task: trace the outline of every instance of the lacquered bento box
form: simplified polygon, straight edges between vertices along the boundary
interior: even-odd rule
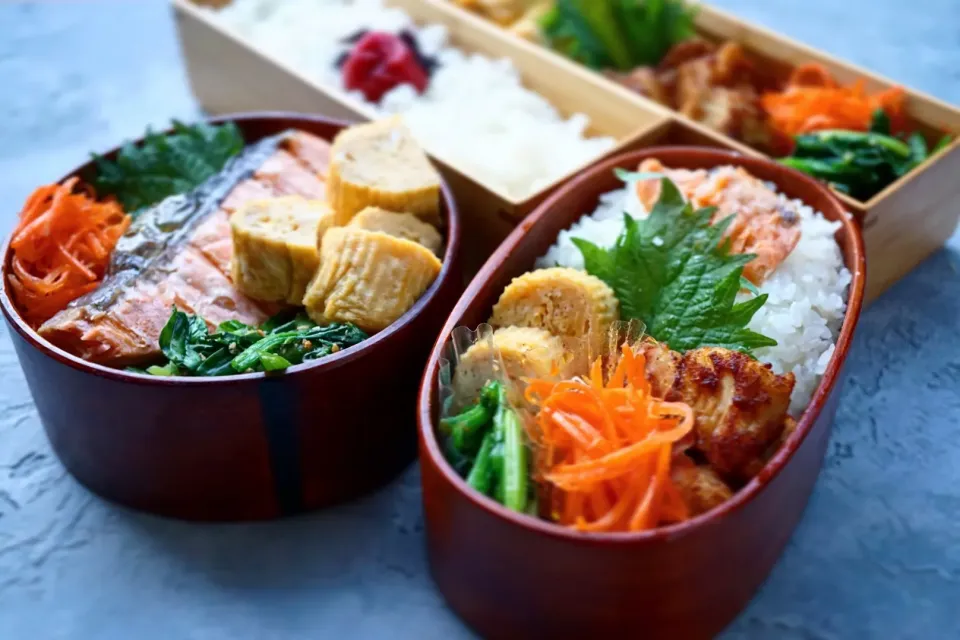
[[[88,489],[119,504],[166,516],[192,520],[225,521],[268,519],[296,514],[353,498],[388,483],[415,460],[414,412],[417,384],[435,335],[462,288],[460,257],[461,224],[449,187],[443,184],[441,212],[446,239],[440,274],[412,307],[388,327],[360,343],[315,361],[298,364],[279,374],[251,372],[221,377],[158,376],[91,363],[41,337],[20,315],[11,283],[12,239],[8,238],[2,250],[0,305],[15,350],[51,446],[66,468]],[[211,122],[234,122],[249,144],[294,128],[330,142],[347,124],[318,116],[278,113],[232,114]],[[63,177],[88,176],[95,166],[92,160]],[[380,389],[375,403],[370,401],[370,389]],[[118,147],[104,155],[115,158]]]
[[[759,157],[763,154],[714,130],[682,116],[540,46],[521,39],[446,0],[388,0],[386,6],[402,8],[419,23],[438,23],[449,29],[452,43],[464,50],[512,60],[526,86],[542,94],[564,115],[583,113],[591,119],[591,133],[615,137],[617,146],[588,165],[612,154],[665,143],[706,145]],[[373,116],[368,108],[307,78],[304,74],[254,46],[217,22],[201,5],[224,6],[230,0],[172,0],[192,89],[205,109],[217,113],[248,109],[279,108],[363,119]],[[866,292],[867,300],[874,298],[944,243],[956,226],[960,210],[955,204],[960,188],[951,178],[960,170],[960,140],[955,139],[946,148],[865,203],[836,194],[862,226],[871,273]],[[470,244],[466,247],[465,266],[471,273],[522,218],[579,171],[571,171],[540,191],[520,200],[503,195],[441,157],[435,157],[458,198]],[[869,90],[893,87],[893,82],[701,3],[695,22],[700,35],[712,40],[733,39],[745,45],[751,55],[768,62],[773,73],[782,75],[801,62],[818,61],[842,83],[863,77]],[[919,92],[907,91],[907,112],[914,125],[931,140],[935,133],[960,134],[960,110]]]
[[[428,554],[431,572],[450,606],[484,638],[665,638],[704,639],[714,637],[744,608],[769,573],[800,520],[823,461],[840,396],[846,360],[861,310],[867,270],[860,230],[829,190],[809,177],[766,160],[710,149],[682,147],[655,147],[605,160],[558,190],[505,240],[468,286],[438,338],[421,384],[418,411],[421,473]],[[840,224],[835,236],[852,279],[847,296],[847,309],[831,360],[796,428],[760,472],[722,504],[687,521],[641,532],[582,532],[510,510],[469,486],[448,462],[436,427],[441,414],[439,387],[442,368],[450,367],[448,341],[456,327],[474,327],[489,320],[491,310],[510,281],[533,267],[537,258],[545,254],[560,232],[596,207],[600,196],[621,186],[613,168],[629,170],[646,158],[657,158],[670,167],[706,169],[736,164]]]

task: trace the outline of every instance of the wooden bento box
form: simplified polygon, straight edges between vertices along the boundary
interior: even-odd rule
[[[589,134],[614,137],[617,146],[586,163],[590,165],[612,154],[658,144],[692,144],[723,148],[754,156],[765,154],[627,89],[593,71],[536,44],[524,40],[446,0],[385,0],[385,5],[402,9],[419,24],[441,24],[447,28],[452,44],[463,51],[512,60],[526,86],[544,97],[565,116],[581,113],[590,118]],[[201,105],[213,114],[270,109],[320,113],[333,117],[362,120],[374,118],[373,110],[338,90],[328,89],[271,54],[257,48],[226,27],[200,5],[223,6],[230,0],[172,0],[191,87]],[[954,137],[950,144],[866,202],[837,194],[862,226],[868,261],[867,301],[873,299],[940,247],[953,232],[960,217],[960,182],[950,179],[960,172],[960,138]],[[468,275],[475,271],[505,236],[549,194],[585,167],[578,168],[524,199],[515,199],[477,180],[439,154],[432,153],[455,192],[464,222],[464,261]],[[769,65],[773,73],[786,75],[792,66],[805,62],[820,62],[841,84],[863,78],[869,91],[891,88],[894,83],[813,49],[699,3],[696,21],[698,33],[709,40],[736,40],[754,57]],[[907,89],[906,105],[910,122],[931,141],[938,135],[960,133],[960,110],[928,96]]]

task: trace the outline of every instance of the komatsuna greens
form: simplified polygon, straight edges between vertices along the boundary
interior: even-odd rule
[[[540,21],[541,31],[551,47],[561,53],[592,68],[628,71],[640,66],[658,64],[672,46],[695,35],[693,20],[696,9],[680,0],[557,0],[556,4]]]
[[[154,375],[219,376],[251,372],[270,372],[279,371],[303,362],[318,359],[359,343],[368,337],[363,331],[351,324],[318,325],[302,313],[292,317],[289,313],[273,317],[258,328],[232,320],[220,324],[216,331],[209,333],[206,322],[199,316],[187,314],[174,308],[159,338],[160,347],[167,361],[162,364],[149,367],[144,372]]]
[[[949,142],[949,137],[944,138],[930,151],[924,136],[917,132],[904,139],[890,135],[890,119],[881,108],[874,113],[870,132],[827,130],[796,136],[794,154],[780,160],[782,164],[801,171],[826,182],[836,189],[862,201],[866,201],[919,165]]]
[[[503,383],[489,380],[483,388],[476,403],[459,414],[440,420],[440,431],[445,434],[445,453],[452,466],[463,476],[471,487],[483,494],[493,498],[511,510],[518,512],[536,512],[536,498],[530,494],[533,489],[529,481],[529,454],[520,417],[509,404]]]

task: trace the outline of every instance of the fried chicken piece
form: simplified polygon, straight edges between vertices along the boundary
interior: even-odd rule
[[[744,84],[751,88],[757,83],[754,64],[748,57],[743,47],[738,43],[731,41],[726,41],[715,52],[711,79],[713,84],[730,87],[734,87]]]
[[[709,127],[719,131],[730,133],[735,132],[739,135],[743,128],[746,121],[751,118],[754,110],[756,95],[749,95],[753,92],[749,87],[743,88],[732,88],[717,86],[711,88],[698,104],[701,122]]]
[[[709,511],[723,503],[732,497],[733,491],[719,475],[706,465],[682,464],[675,464],[671,472],[671,478],[688,508],[692,517]]]
[[[668,401],[683,401],[693,409],[695,417],[695,445],[717,472],[732,479],[747,480],[758,471],[757,460],[762,460],[772,445],[778,442],[785,428],[790,399],[795,382],[792,372],[781,376],[774,373],[768,365],[755,360],[746,354],[717,347],[701,347],[681,355],[652,340],[645,340],[639,348],[645,357],[652,394]]]
[[[718,46],[705,40],[695,39],[679,43],[672,48],[657,67],[655,81],[667,100],[657,100],[672,106],[684,115],[731,136],[752,144],[765,145],[770,138],[759,104],[758,91],[762,83],[755,66],[740,43],[729,41]]]
[[[753,461],[747,468],[747,475],[750,477],[757,475],[760,471],[779,450],[786,442],[792,433],[796,430],[797,424],[796,420],[789,416],[787,416],[784,422],[784,426],[780,436],[768,449],[761,457]]]
[[[702,120],[704,104],[711,92],[712,61],[708,58],[701,58],[696,60],[692,60],[679,66],[676,71],[676,81],[673,101],[677,110],[682,114],[690,118],[698,121]]]
[[[769,138],[760,108],[758,94],[752,85],[746,82],[728,83],[732,74],[739,73],[734,69],[720,70],[713,58],[704,58],[681,65],[676,72],[676,83],[673,91],[675,107],[683,114],[727,135],[743,140],[748,139],[763,142]]]
[[[666,106],[671,106],[670,97],[673,91],[664,85],[656,71],[652,67],[642,66],[626,73],[610,70],[603,72],[607,77],[628,89]]]
[[[664,56],[657,67],[659,71],[663,71],[671,69],[675,69],[685,63],[711,55],[715,52],[716,46],[708,41],[700,38],[691,38],[680,42],[673,46]]]

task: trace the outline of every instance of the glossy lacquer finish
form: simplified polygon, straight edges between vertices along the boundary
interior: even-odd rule
[[[211,520],[263,519],[300,512],[357,496],[390,480],[413,460],[416,452],[415,412],[417,384],[437,332],[463,287],[459,263],[460,226],[454,202],[445,185],[443,203],[447,245],[441,274],[411,310],[389,328],[361,344],[314,363],[299,365],[280,375],[249,374],[225,378],[159,378],[136,375],[87,363],[45,342],[17,316],[8,292],[9,244],[4,247],[3,286],[0,301],[21,364],[44,427],[58,457],[80,482],[104,497],[135,508],[179,518]],[[249,143],[293,127],[329,140],[346,125],[317,117],[288,114],[250,114],[217,118],[236,121]],[[90,171],[88,164],[69,175]]]
[[[443,330],[433,352],[420,389],[419,424],[423,495],[430,567],[437,584],[453,608],[485,638],[710,638],[724,628],[748,602],[776,561],[799,520],[821,466],[835,412],[843,367],[860,311],[865,273],[860,231],[829,192],[809,178],[771,162],[708,149],[663,147],[616,157],[594,167],[553,195],[504,242],[469,286]],[[849,307],[832,361],[796,432],[755,480],[719,509],[685,523],[642,534],[579,534],[540,520],[514,514],[470,490],[445,462],[434,431],[437,416],[436,387],[440,352],[452,329],[460,325],[474,326],[488,319],[492,306],[510,280],[533,267],[536,258],[544,254],[560,231],[596,207],[599,195],[622,186],[613,174],[614,167],[634,170],[642,159],[656,156],[668,166],[695,169],[735,163],[843,224],[837,236],[853,278],[849,296]]]

